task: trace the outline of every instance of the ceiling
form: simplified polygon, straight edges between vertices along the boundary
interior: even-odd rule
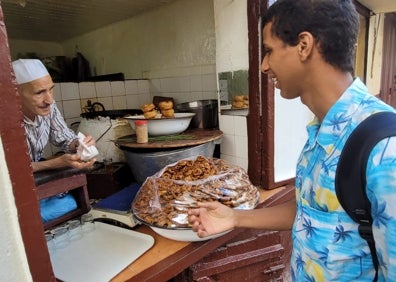
[[[60,42],[94,30],[116,22],[121,21],[156,8],[176,0],[71,0],[0,0],[3,11],[6,28],[9,38],[15,39]]]
[[[358,0],[361,4],[365,6],[371,10],[375,13],[381,13],[392,12],[396,12],[396,1],[394,0]]]
[[[167,4],[176,0],[70,0],[0,0],[0,3],[3,10],[6,26],[9,38],[14,39],[60,42],[68,39],[94,30],[116,22],[121,21]],[[396,0],[357,0],[361,3],[376,13],[383,12],[392,12],[396,11]]]

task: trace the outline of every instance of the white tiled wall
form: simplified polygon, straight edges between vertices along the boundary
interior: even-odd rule
[[[248,152],[247,131],[246,116],[220,115],[219,120],[219,124],[220,128],[223,132],[223,137],[220,149],[221,154],[221,158],[226,160],[231,163],[239,166],[247,170],[248,168]]]
[[[217,90],[216,75],[214,74],[192,75],[178,77],[160,78],[148,80],[136,80],[116,81],[69,83],[56,83],[54,90],[54,97],[60,110],[69,126],[76,122],[80,121],[80,114],[86,111],[84,108],[88,100],[102,103],[106,110],[123,109],[139,109],[141,105],[152,101],[153,96],[162,96],[173,97],[176,103],[180,103],[203,99],[217,99]],[[248,154],[246,116],[219,115],[219,125],[224,134],[220,148],[222,158],[247,170],[248,162]],[[46,151],[46,157],[56,152],[56,148],[49,147]]]

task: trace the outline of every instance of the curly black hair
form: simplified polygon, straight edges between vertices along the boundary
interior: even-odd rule
[[[359,29],[359,17],[352,0],[277,0],[274,4],[269,7],[262,19],[263,26],[271,22],[272,24],[272,33],[279,38],[286,44],[290,46],[296,46],[298,43],[298,37],[300,33],[306,31],[311,33],[314,37],[324,60],[338,69],[353,73],[356,46]]]

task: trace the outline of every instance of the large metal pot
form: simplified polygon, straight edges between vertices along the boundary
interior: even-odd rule
[[[215,145],[214,140],[209,142],[195,146],[176,149],[157,151],[159,150],[151,151],[153,150],[143,151],[140,149],[133,149],[126,147],[120,146],[125,155],[128,164],[136,181],[142,184],[146,179],[146,178],[153,175],[166,166],[182,159],[188,158],[200,155],[208,157],[213,157]]]
[[[200,100],[178,104],[174,107],[177,112],[191,112],[196,113],[190,124],[189,128],[213,129],[219,129],[218,120],[218,101],[214,99],[210,100]]]

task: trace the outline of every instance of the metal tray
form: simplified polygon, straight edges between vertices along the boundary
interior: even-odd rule
[[[96,222],[94,231],[83,235],[81,239],[74,241],[70,241],[66,248],[56,250],[50,254],[52,265],[56,278],[66,282],[105,282],[109,281],[116,275],[153,246],[155,239],[151,236],[127,229],[100,222]]]

